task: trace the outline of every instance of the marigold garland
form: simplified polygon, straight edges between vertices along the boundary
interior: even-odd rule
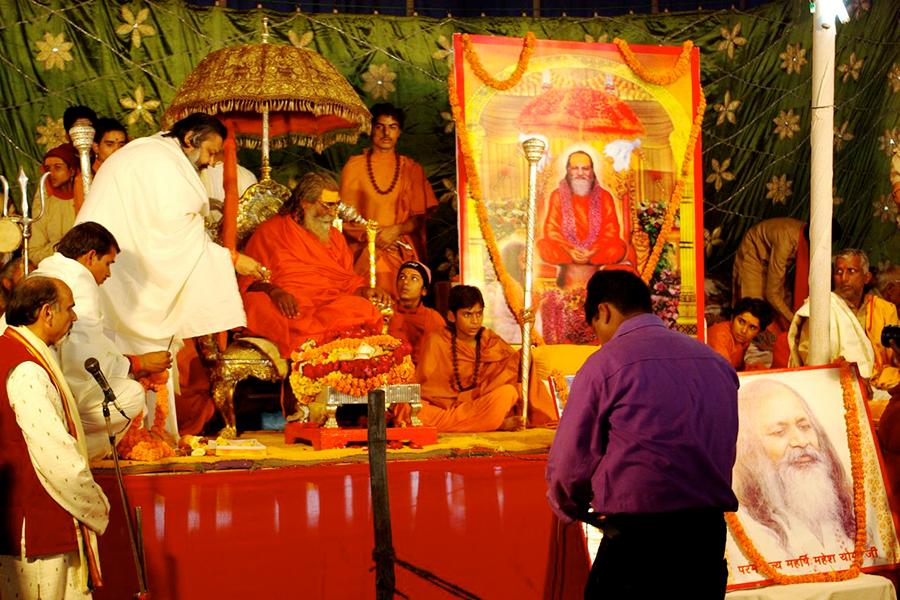
[[[520,298],[524,298],[522,287],[510,276],[504,264],[482,197],[481,185],[462,110],[456,95],[455,75],[451,69],[448,78],[449,98],[454,119],[457,125],[456,130],[468,180],[468,192],[474,201],[479,226],[490,258],[510,311],[521,326],[524,303]],[[532,339],[536,346],[545,343],[537,330],[532,330]],[[537,306],[538,295],[536,289],[533,293],[533,306]]]
[[[670,69],[665,71],[652,71],[646,68],[637,58],[626,41],[616,37],[613,42],[619,50],[624,61],[631,70],[646,82],[662,86],[670,85],[685,75],[689,71],[691,60],[691,52],[694,46],[693,42],[689,40],[683,43],[682,51],[674,66]]]
[[[569,388],[567,378],[558,370],[555,369],[551,371],[550,376],[553,381],[559,403],[564,406],[567,402],[569,394]]]
[[[344,393],[354,396],[363,396],[372,390],[385,385],[411,382],[416,372],[411,359],[411,347],[409,343],[388,335],[373,335],[359,338],[341,338],[319,346],[307,346],[292,354],[293,363],[290,381],[293,391],[300,402],[307,403],[313,402],[325,385]],[[358,358],[357,353],[364,344],[377,353],[368,358]]]
[[[697,108],[688,139],[680,175],[674,187],[667,205],[665,216],[653,248],[641,273],[641,277],[647,284],[652,277],[659,260],[667,238],[674,225],[675,213],[680,206],[686,183],[692,166],[694,153],[701,128],[706,105],[705,97],[701,89]]]
[[[468,34],[461,35],[464,55],[473,72],[480,80],[491,88],[503,91],[508,90],[517,85],[526,72],[536,44],[536,39],[533,32],[528,32],[523,41],[523,46],[514,72],[505,80],[501,81],[494,78],[485,70],[471,42]]]
[[[175,452],[171,445],[166,441],[169,435],[164,428],[169,411],[169,401],[166,383],[168,376],[168,372],[164,371],[149,379],[143,378],[139,381],[146,390],[153,390],[156,394],[156,405],[153,423],[149,431],[143,427],[143,411],[137,418],[133,419],[127,431],[117,445],[117,450],[121,458],[128,460],[153,461],[166,457],[174,456]]]
[[[853,500],[856,529],[854,543],[854,557],[850,567],[846,570],[800,575],[789,575],[779,572],[762,556],[746,533],[736,513],[725,513],[726,522],[740,550],[758,573],[777,584],[781,585],[801,583],[841,581],[855,578],[859,575],[866,541],[866,503],[865,480],[862,461],[862,436],[859,421],[859,413],[853,389],[853,377],[848,362],[841,361],[834,364],[839,367],[840,380],[845,411],[845,419],[851,462],[851,473],[853,481]]]

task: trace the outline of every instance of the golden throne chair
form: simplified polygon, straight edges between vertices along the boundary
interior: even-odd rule
[[[287,360],[281,356],[275,344],[265,338],[246,336],[240,337],[230,334],[228,342],[224,349],[220,348],[217,335],[213,334],[198,339],[197,349],[202,361],[210,371],[210,393],[215,405],[225,424],[219,435],[226,438],[237,437],[236,421],[234,405],[234,393],[238,384],[251,377],[270,382],[283,381],[289,372]],[[237,226],[238,248],[249,239],[256,227],[276,214],[290,195],[290,189],[264,176],[261,181],[247,189],[241,197],[238,205]],[[221,223],[208,220],[206,226],[212,238],[220,239]]]

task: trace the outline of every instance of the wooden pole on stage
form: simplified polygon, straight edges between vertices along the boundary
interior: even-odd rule
[[[394,598],[395,582],[395,560],[392,537],[389,496],[387,483],[386,452],[387,441],[385,407],[385,390],[377,389],[368,393],[368,448],[375,545],[373,552],[375,566],[376,600],[390,600]]]

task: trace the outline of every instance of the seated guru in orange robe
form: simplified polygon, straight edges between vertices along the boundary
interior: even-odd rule
[[[519,381],[519,353],[492,331],[482,327],[484,300],[479,288],[459,284],[451,289],[448,302],[448,327],[428,334],[422,345],[420,362],[417,367],[417,380],[421,386],[422,407],[418,415],[424,425],[434,427],[443,432],[482,432],[503,429],[516,429],[521,422],[521,417],[515,416],[515,408],[521,396]]]
[[[765,330],[774,317],[773,309],[766,301],[758,298],[742,298],[734,308],[732,320],[718,323],[709,328],[707,332],[707,344],[714,350],[729,361],[736,370],[742,370],[746,369],[744,358],[750,344],[760,331]],[[764,366],[759,366],[755,368],[764,368]]]
[[[400,265],[407,261],[425,260],[425,231],[424,218],[427,212],[437,206],[437,200],[421,166],[410,158],[397,153],[396,146],[404,124],[404,112],[390,104],[382,103],[372,107],[372,146],[361,155],[351,157],[342,170],[340,181],[340,195],[342,202],[353,207],[366,219],[376,221],[379,225],[377,240],[376,273],[377,286],[389,291],[394,298],[398,297],[395,285]],[[369,263],[365,228],[357,224],[345,223],[344,230],[354,255],[356,272],[367,276]]]
[[[412,359],[416,365],[420,362],[422,341],[427,334],[433,331],[444,329],[446,325],[444,318],[435,310],[425,306],[422,301],[430,285],[430,270],[420,262],[411,261],[401,264],[397,278],[398,303],[394,308],[394,314],[389,326],[388,334],[407,341],[412,345]]]
[[[364,279],[353,271],[351,254],[342,234],[331,226],[339,202],[336,182],[329,176],[319,173],[308,173],[303,176],[279,214],[259,226],[243,251],[270,269],[269,281],[260,282],[244,276],[239,281],[249,329],[277,344],[283,356],[287,356],[308,339],[320,340],[327,332],[353,328],[359,325],[380,326],[382,315],[372,302],[387,303],[390,297],[381,289],[367,287]]]
[[[600,185],[595,172],[592,158],[586,152],[576,151],[569,156],[566,167],[566,176],[551,194],[541,238],[537,240],[537,249],[543,261],[561,266],[561,283],[566,287],[582,287],[599,266],[623,263],[634,265],[633,249],[629,256],[627,244],[621,239],[614,200],[610,193]]]

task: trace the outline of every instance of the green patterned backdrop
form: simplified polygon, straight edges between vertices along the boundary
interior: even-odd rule
[[[61,115],[68,105],[82,103],[125,122],[134,137],[156,132],[166,105],[187,73],[209,52],[231,44],[258,42],[262,16],[268,15],[273,41],[312,48],[326,57],[348,78],[368,104],[386,100],[405,108],[409,116],[399,149],[422,163],[443,203],[429,223],[431,262],[445,277],[455,271],[456,246],[454,129],[447,98],[446,79],[452,58],[449,40],[455,32],[519,36],[533,30],[538,38],[604,42],[620,37],[632,43],[678,45],[690,38],[701,50],[701,79],[708,101],[702,140],[703,154],[707,271],[729,272],[732,255],[743,232],[759,219],[778,216],[809,216],[809,132],[812,23],[807,1],[782,1],[744,12],[738,10],[587,18],[504,18],[438,19],[251,11],[189,7],[178,1],[143,1],[126,3],[0,0],[0,89],[0,171],[12,180],[20,163],[33,176],[43,153],[63,138]],[[845,229],[839,244],[865,247],[875,262],[900,261],[900,215],[890,196],[889,158],[900,140],[900,3],[896,0],[855,0],[850,7],[852,22],[838,27],[835,96],[835,213]],[[319,156],[303,148],[290,148],[273,154],[274,177],[287,183],[314,164],[337,173],[348,156],[359,151],[365,139],[356,148],[338,144]],[[259,152],[241,150],[240,162],[257,171]]]

